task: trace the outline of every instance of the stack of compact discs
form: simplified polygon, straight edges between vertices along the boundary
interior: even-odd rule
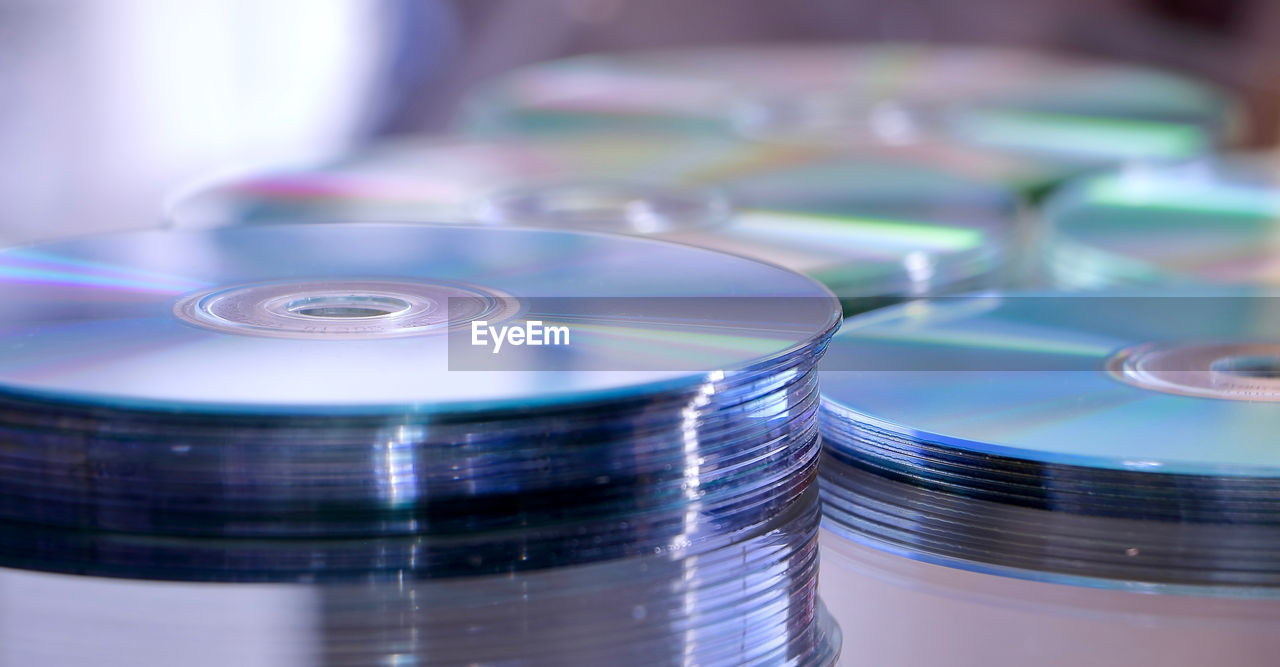
[[[203,665],[202,646],[236,664],[450,664],[520,660],[523,664],[830,663],[839,640],[816,598],[817,361],[839,320],[839,304],[819,283],[781,268],[682,245],[587,233],[424,225],[297,225],[122,234],[0,252],[0,434],[0,610],[30,598],[45,600],[25,621],[0,623],[0,653],[24,664],[86,664],[132,632],[156,637],[145,655]],[[247,605],[273,630],[264,647],[219,645],[236,638]]]
[[[839,295],[851,313],[909,295],[945,293],[990,286],[1008,277],[1008,256],[1014,249],[1018,198],[1005,188],[918,163],[806,147],[754,144],[730,140],[693,140],[670,135],[628,137],[608,134],[485,141],[438,139],[388,144],[325,167],[251,175],[204,186],[174,202],[169,215],[176,225],[186,227],[289,221],[406,221],[467,219],[480,224],[558,227],[624,232],[686,243],[776,263],[819,279]]]
[[[1124,169],[1080,181],[1054,196],[1047,207],[1044,252],[1047,273],[1056,285],[1066,288],[1087,288],[1155,285],[1180,286],[1213,284],[1280,285],[1280,184],[1275,156],[1237,156],[1194,161],[1176,165]]]
[[[770,141],[898,145],[1034,191],[1084,168],[1126,160],[1180,158],[1202,153],[1234,134],[1238,113],[1223,94],[1204,84],[1161,71],[1012,50],[891,44],[866,46],[748,46],[584,56],[530,66],[485,85],[470,100],[462,123],[479,132],[570,132],[601,129],[659,129],[705,135],[734,134]]]
[[[1099,664],[1130,651],[1165,664],[1203,664],[1206,655],[1273,655],[1280,647],[1273,625],[1280,620],[1280,457],[1275,450],[1280,419],[1280,306],[1270,294],[1217,292],[1177,297],[1156,293],[1033,293],[943,298],[898,306],[849,320],[823,360],[821,426],[825,447],[822,490],[826,525],[823,589],[852,645],[894,635],[891,625],[913,623],[913,634],[932,634],[937,610],[950,609],[968,620],[936,628],[960,655],[996,655],[995,664]],[[996,646],[988,625],[1008,618],[1010,608],[1024,608],[1018,640]],[[918,607],[934,610],[913,618],[891,615],[868,623],[863,593],[886,597],[872,606],[908,614]],[[931,592],[893,582],[895,569],[933,581]],[[868,563],[896,558],[922,562],[912,568]],[[1041,654],[1041,638],[1065,652]],[[1115,642],[1143,642],[1115,653]],[[1150,593],[1165,601],[1139,601]]]

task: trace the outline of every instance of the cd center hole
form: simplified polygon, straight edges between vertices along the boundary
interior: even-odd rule
[[[356,319],[388,316],[406,311],[411,307],[407,301],[395,297],[371,295],[320,295],[291,300],[286,306],[286,310],[290,313],[307,317],[334,319]]]
[[[937,129],[945,120],[946,110],[939,104],[926,101],[892,97],[872,100],[835,93],[820,93],[804,96],[796,96],[750,101],[735,110],[734,120],[739,130],[750,136],[764,137],[797,133],[817,133],[817,139],[830,139],[833,134],[850,135],[868,134],[876,139],[894,143],[911,141]]]
[[[629,210],[645,204],[642,198],[632,194],[605,189],[588,190],[581,189],[562,192],[558,198],[549,198],[545,205],[548,213],[585,217],[625,219]]]
[[[560,187],[534,193],[524,201],[516,201],[515,209],[510,217],[516,221],[528,217],[558,221],[563,224],[612,230],[633,228],[637,231],[656,231],[648,228],[666,225],[659,219],[668,213],[662,210],[663,202],[655,200],[646,193],[605,186],[597,187]]]
[[[1211,363],[1211,371],[1248,378],[1263,379],[1280,379],[1280,356],[1265,356],[1232,356],[1219,359]]]

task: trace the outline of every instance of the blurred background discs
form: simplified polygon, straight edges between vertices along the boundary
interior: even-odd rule
[[[709,47],[581,56],[526,66],[479,87],[464,105],[461,125],[479,133],[531,133],[658,129],[707,136],[737,135],[768,142],[883,144],[968,162],[974,171],[1034,192],[1082,170],[1125,161],[1175,159],[1199,155],[1237,135],[1241,119],[1233,101],[1208,84],[1153,69],[1001,48],[925,46],[887,43],[860,46],[820,45]]]
[[[823,592],[851,642],[874,646],[896,626],[914,620],[917,631],[949,637],[964,655],[989,655],[1001,665],[1034,659],[1056,666],[1108,660],[1117,655],[1165,656],[1180,665],[1214,653],[1254,662],[1280,645],[1267,626],[1280,616],[1280,464],[1273,452],[1280,402],[1280,308],[1273,292],[1234,290],[1171,293],[1132,290],[1123,292],[1014,292],[920,300],[850,319],[833,340],[822,366],[824,549]],[[1036,640],[1011,646],[982,629],[991,623],[1017,627]],[[923,647],[907,651],[917,660],[936,653]],[[867,598],[889,615],[868,615]]]
[[[1044,261],[1049,279],[1063,288],[1081,288],[1158,286],[1175,287],[1222,284],[1272,286],[1280,283],[1280,191],[1275,154],[1241,154],[1169,165],[1122,169],[1083,180],[1055,195],[1045,211]]]
[[[695,139],[678,135],[587,134],[489,140],[437,139],[392,142],[319,167],[249,174],[198,185],[176,197],[168,215],[176,226],[193,227],[299,221],[403,221],[466,220],[474,223],[612,231],[676,241],[764,260],[814,276],[832,289],[852,313],[904,296],[951,292],[998,284],[1014,274],[1013,257],[1024,230],[1017,228],[1018,196],[1003,187],[946,169],[872,150],[853,152],[810,146],[756,144],[728,139]]]

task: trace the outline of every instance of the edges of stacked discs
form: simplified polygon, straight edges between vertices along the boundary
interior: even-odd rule
[[[470,415],[471,419],[369,418],[215,419],[76,408],[10,400],[1,413],[7,433],[0,518],[52,526],[149,534],[255,538],[433,536],[427,543],[401,545],[403,563],[387,563],[439,576],[555,566],[649,553],[684,542],[704,548],[730,540],[796,501],[816,473],[816,375],[799,359],[773,378],[737,383],[738,375],[691,390],[556,410]],[[369,544],[337,545],[324,566],[341,571],[357,564]],[[707,518],[689,526],[690,510]],[[294,567],[306,570],[310,563],[302,558]]]
[[[1269,452],[1280,417],[1280,379],[1223,363],[1236,358],[1257,362],[1259,347],[1280,314],[1270,294],[1232,292],[1185,298],[1138,293],[1085,296],[1052,293],[995,295],[920,302],[848,321],[823,364],[820,422],[825,447],[822,486],[826,524],[841,536],[922,560],[1010,576],[1104,587],[1272,596],[1280,589],[1280,469]]]
[[[391,654],[530,656],[549,662],[595,661],[607,649],[639,665],[674,659],[829,664],[840,639],[816,599],[817,361],[840,320],[838,302],[820,284],[784,269],[677,244],[585,233],[422,225],[297,225],[114,235],[0,252],[0,495],[0,566],[99,576],[195,582],[289,582],[310,585],[333,605],[318,612],[329,627],[317,638],[338,664]],[[476,348],[479,333],[534,324],[566,327],[556,344]],[[516,631],[531,633],[523,646],[506,641]],[[611,602],[608,613],[576,605]]]
[[[812,485],[796,502],[765,523],[724,546],[680,558],[667,553],[490,576],[436,578],[406,570],[378,569],[374,566],[402,564],[394,544],[384,539],[349,547],[354,567],[342,577],[314,566],[334,557],[335,550],[313,542],[200,540],[70,531],[0,529],[4,566],[132,578],[105,602],[67,594],[67,585],[32,576],[24,587],[30,594],[49,593],[45,604],[64,611],[56,618],[110,620],[118,610],[139,607],[162,623],[167,613],[184,617],[204,603],[210,609],[201,613],[203,636],[220,637],[235,623],[218,615],[229,597],[255,590],[265,600],[277,600],[275,643],[288,648],[287,653],[264,656],[280,664],[313,664],[360,665],[417,655],[442,664],[519,659],[529,664],[679,664],[691,656],[703,662],[831,665],[840,650],[840,631],[816,597],[818,508],[817,487]],[[85,648],[75,636],[47,646],[32,638],[0,634],[19,651],[56,661]],[[262,575],[285,555],[292,560],[312,559],[316,576],[296,575],[287,587],[242,584],[281,580]],[[190,578],[194,572],[196,582],[153,581],[158,578]]]
[[[1065,583],[1144,590],[1210,587],[1237,595],[1274,595],[1279,582],[1275,554],[1280,547],[1280,538],[1273,524],[1200,523],[1078,514],[1065,509],[1047,510],[973,498],[926,484],[897,480],[860,460],[832,455],[824,461],[824,510],[829,525],[838,535],[917,559],[996,574]]]
[[[520,659],[536,664],[681,664],[693,656],[703,664],[742,664],[833,665],[840,647],[840,631],[816,597],[818,505],[814,488],[803,500],[769,527],[732,546],[676,561],[655,556],[496,577],[410,583],[406,588],[347,586],[325,591],[326,623],[342,632],[326,633],[325,653],[339,663],[362,664],[372,656],[391,652],[381,647],[375,653],[351,638],[380,635],[386,640],[377,646],[397,646],[412,654],[430,655],[433,660],[465,662],[512,659],[512,645]],[[502,643],[494,643],[492,629],[501,631]]]
[[[777,264],[819,279],[843,299],[849,312],[859,312],[909,296],[967,291],[997,286],[1009,279],[1009,257],[1019,249],[1019,195],[1004,187],[921,161],[873,151],[850,152],[823,147],[784,146],[672,135],[587,134],[571,136],[511,138],[499,141],[443,139],[394,142],[314,168],[253,174],[197,185],[176,198],[168,214],[175,227],[192,228],[281,222],[466,220],[478,225],[537,227],[618,232],[679,242]]]
[[[1280,285],[1280,234],[1280,196],[1275,155],[1239,155],[1164,166],[1133,167],[1085,179],[1056,194],[1047,204],[1044,256],[1049,276],[1056,286],[1068,288],[1138,287],[1160,285],[1179,287],[1202,284]]]

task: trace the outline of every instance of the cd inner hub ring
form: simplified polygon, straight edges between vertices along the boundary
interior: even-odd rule
[[[297,316],[336,319],[354,319],[376,317],[389,317],[406,313],[413,309],[415,305],[408,301],[389,295],[353,294],[340,292],[332,294],[314,294],[287,301],[284,305],[284,311]]]
[[[476,217],[483,222],[493,224],[547,227],[633,234],[657,234],[721,224],[731,216],[732,208],[725,194],[709,189],[687,189],[623,183],[569,183],[544,185],[500,191],[485,198],[476,205]]]
[[[271,337],[328,339],[339,338],[379,338],[437,334],[464,327],[474,320],[506,321],[522,312],[518,300],[502,292],[481,286],[440,281],[369,279],[365,280],[325,280],[255,283],[218,288],[188,295],[175,304],[174,313],[180,320],[205,328],[227,333]]]
[[[1122,349],[1107,361],[1107,370],[1114,377],[1129,384],[1150,390],[1183,395],[1231,400],[1280,402],[1280,343],[1150,343]]]

